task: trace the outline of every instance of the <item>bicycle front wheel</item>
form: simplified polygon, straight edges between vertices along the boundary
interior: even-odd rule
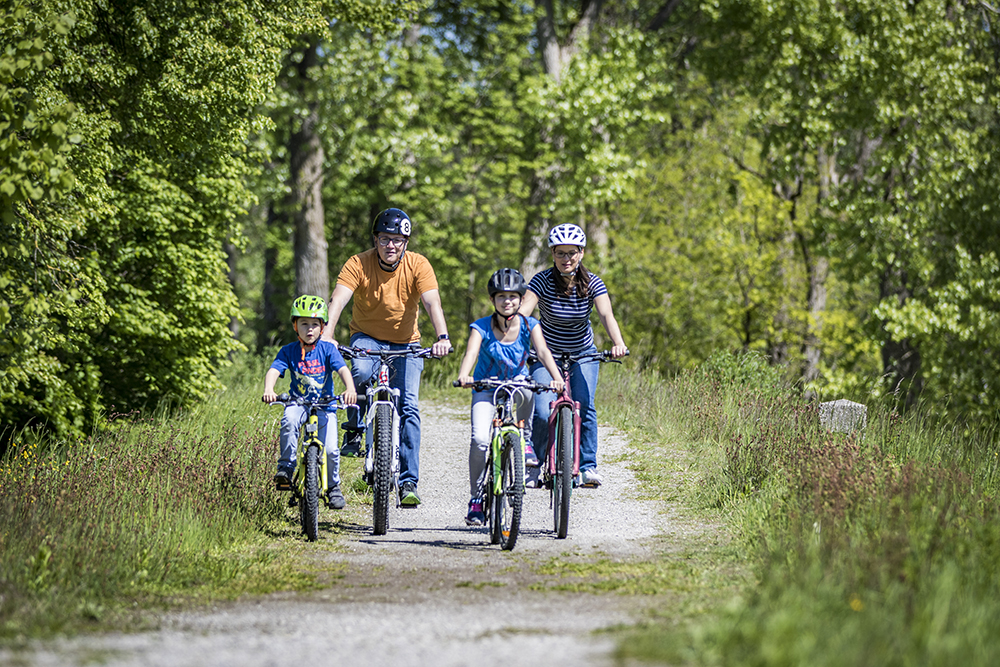
[[[389,504],[392,491],[392,430],[393,422],[391,405],[383,404],[376,407],[373,444],[375,448],[374,462],[373,517],[373,534],[382,535],[386,534],[388,527]]]
[[[519,533],[524,497],[524,462],[519,434],[507,431],[504,436],[501,459],[501,483],[502,495],[495,498],[500,543],[503,550],[513,550]]]
[[[320,447],[316,445],[310,445],[305,449],[304,468],[304,484],[303,495],[300,499],[300,516],[303,530],[309,541],[316,541],[318,537],[319,487],[319,453]]]
[[[568,532],[569,508],[573,482],[574,436],[573,427],[574,422],[572,409],[568,406],[564,406],[559,409],[557,423],[556,446],[556,473],[553,482],[553,505],[554,525],[557,538],[562,539],[566,537]]]

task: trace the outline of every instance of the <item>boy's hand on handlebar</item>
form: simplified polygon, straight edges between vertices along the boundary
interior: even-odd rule
[[[618,359],[628,355],[629,353],[628,348],[624,345],[614,345],[611,349],[611,358]]]
[[[345,405],[353,405],[357,403],[357,392],[353,390],[345,390],[341,397],[342,401]]]
[[[276,401],[278,397],[276,393],[272,391],[265,391],[262,397],[262,401],[269,404]]]
[[[550,388],[557,393],[562,393],[565,387],[564,381],[560,377],[552,380],[549,384]]]

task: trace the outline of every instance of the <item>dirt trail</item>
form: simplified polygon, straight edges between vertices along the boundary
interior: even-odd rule
[[[368,665],[499,665],[542,659],[546,665],[611,665],[614,639],[598,630],[636,622],[652,600],[616,595],[569,594],[544,586],[554,579],[534,573],[531,567],[557,557],[572,560],[600,556],[617,560],[650,558],[657,551],[693,527],[672,524],[672,508],[637,499],[635,479],[624,461],[629,446],[624,437],[603,426],[600,432],[600,469],[606,480],[600,489],[579,489],[574,493],[568,539],[554,539],[548,491],[529,489],[521,536],[511,553],[489,545],[486,530],[465,527],[464,517],[468,495],[468,410],[424,405],[420,492],[424,503],[416,510],[392,509],[388,534],[377,538],[370,533],[370,509],[355,507],[338,514],[325,509],[320,520],[344,522],[347,532],[339,548],[321,552],[321,557],[345,565],[345,575],[330,588],[310,593],[272,595],[199,610],[163,615],[157,631],[79,637],[34,644],[28,650],[12,653],[0,650],[0,664],[47,665],[169,666],[184,665],[260,667],[306,661]]]

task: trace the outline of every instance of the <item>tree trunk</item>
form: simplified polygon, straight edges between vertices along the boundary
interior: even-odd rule
[[[311,101],[306,104],[308,111],[300,126],[289,139],[289,198],[287,207],[295,232],[296,295],[308,294],[328,298],[330,291],[328,260],[328,248],[325,233],[325,220],[322,196],[325,155],[318,131],[319,117],[316,103]],[[312,41],[306,48],[298,64],[297,91],[301,100],[306,97],[309,71],[317,62],[318,42]]]
[[[278,259],[278,250],[267,240],[270,235],[265,230],[264,261],[264,268],[260,325],[257,332],[257,347],[259,351],[273,344],[281,323],[277,310],[275,281]],[[266,225],[266,230],[281,224],[274,211],[273,203],[268,206]]]
[[[603,0],[582,0],[579,21],[571,28],[565,42],[559,41],[554,0],[536,0],[538,51],[541,55],[544,72],[557,84],[561,81],[565,68],[587,38],[600,13]],[[533,176],[529,198],[529,213],[522,235],[522,253],[524,258],[521,269],[527,280],[550,263],[547,249],[547,233],[556,222],[548,215],[549,205],[555,194],[555,187],[561,167],[558,161],[541,169]],[[563,140],[551,127],[542,130],[542,143],[553,145],[555,155],[560,153]]]
[[[904,394],[904,405],[908,407],[912,406],[921,392],[923,385],[921,371],[921,357],[918,348],[908,339],[894,340],[890,335],[886,335],[881,351],[883,366],[883,375],[889,378],[892,392],[896,395]],[[903,305],[909,297],[909,288],[906,272],[897,266],[887,266],[883,273],[880,283],[880,300],[894,297],[899,305]]]

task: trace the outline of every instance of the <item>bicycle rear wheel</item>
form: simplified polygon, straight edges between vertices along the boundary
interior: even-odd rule
[[[524,463],[519,435],[508,431],[504,436],[501,458],[501,484],[502,494],[494,499],[497,509],[499,541],[503,550],[512,550],[516,543],[519,532],[524,496]]]
[[[373,444],[375,451],[374,461],[373,518],[373,534],[378,535],[383,535],[387,533],[388,523],[389,503],[392,491],[392,428],[393,422],[391,405],[383,404],[376,407]]]
[[[564,406],[559,409],[557,421],[555,475],[553,482],[553,505],[554,525],[557,538],[562,539],[566,537],[568,532],[569,508],[573,482],[574,436],[573,427],[573,412],[569,406]]]
[[[306,447],[304,462],[304,483],[303,496],[300,500],[300,516],[303,530],[309,541],[316,541],[318,537],[319,485],[319,446],[314,444]]]

